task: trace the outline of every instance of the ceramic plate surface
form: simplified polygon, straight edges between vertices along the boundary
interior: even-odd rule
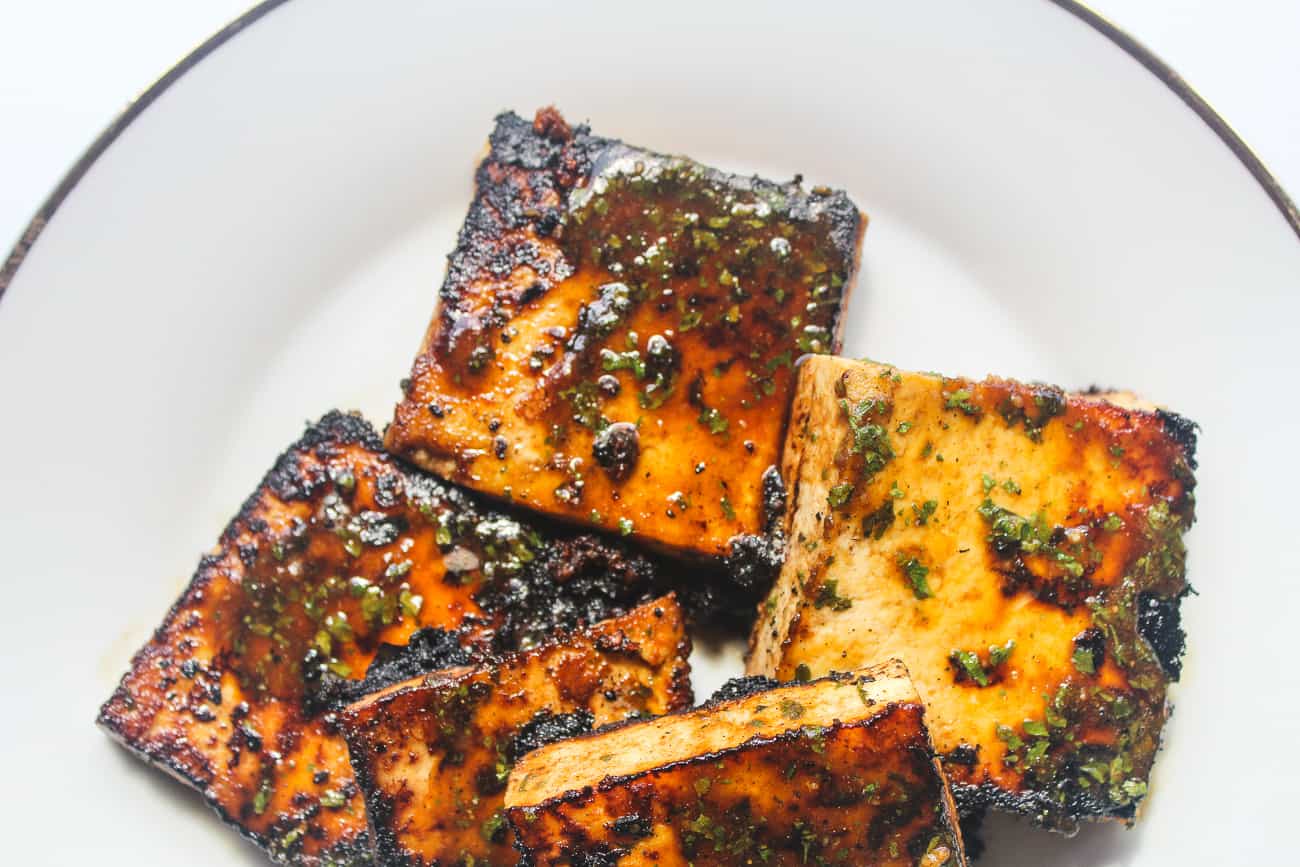
[[[1300,727],[1293,619],[1300,597],[1294,526],[1300,243],[1278,202],[1207,123],[1120,46],[1076,15],[1046,1],[748,4],[734,10],[697,2],[628,6],[573,0],[561,12],[526,5],[296,0],[260,14],[160,91],[79,178],[32,246],[0,302],[0,540],[4,549],[3,756],[7,863],[212,866],[263,863],[260,855],[210,815],[199,798],[132,759],[93,727],[95,711],[244,497],[305,422],[332,407],[358,408],[383,425],[426,325],[493,114],[553,103],[601,133],[734,169],[846,187],[870,215],[861,281],[848,314],[846,351],[914,368],[1132,388],[1201,422],[1199,521],[1189,538],[1192,596],[1183,607],[1191,646],[1146,813],[1138,828],[1089,827],[1071,841],[996,821],[986,864],[1150,865],[1271,861],[1295,795],[1286,752]],[[699,695],[741,667],[735,649],[697,655]]]

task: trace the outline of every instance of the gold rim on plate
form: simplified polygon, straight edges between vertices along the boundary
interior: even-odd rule
[[[132,122],[187,72],[225,43],[289,0],[263,0],[202,43],[141,93],[92,143],[63,177],[38,209],[0,269],[0,300],[2,298],[28,253],[60,206],[98,159]],[[1296,235],[1300,239],[1300,211],[1277,179],[1227,121],[1183,78],[1142,43],[1097,12],[1076,0],[1048,0],[1110,40],[1154,75],[1181,99],[1227,146],[1260,185]]]

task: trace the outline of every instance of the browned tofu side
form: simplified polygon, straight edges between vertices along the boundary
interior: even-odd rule
[[[569,627],[616,614],[651,596],[657,573],[653,563],[593,537],[539,530],[387,457],[370,425],[355,416],[331,412],[284,453],[229,526],[99,713],[99,723],[129,749],[201,792],[220,816],[282,863],[305,865],[370,864],[362,799],[353,778],[335,711],[374,685],[541,640],[559,626]]]
[[[579,867],[592,864],[668,867],[754,865],[915,865],[956,867],[965,863],[955,812],[923,721],[923,709],[902,667],[895,664],[824,680],[773,689],[692,711],[556,744],[529,755],[513,771],[505,802],[526,863],[539,867]]]
[[[503,811],[505,782],[514,763],[530,750],[555,739],[580,734],[596,726],[683,709],[692,703],[687,658],[691,649],[680,607],[668,596],[578,633],[560,635],[541,647],[506,657],[500,664],[420,677],[353,705],[340,718],[356,776],[363,793],[377,863],[383,867],[427,867],[470,864],[515,867],[519,857]]]
[[[711,557],[733,554],[735,539],[762,535],[775,476],[796,357],[834,351],[838,343],[841,307],[854,273],[864,219],[844,194],[730,175],[569,127],[553,108],[529,122],[511,113],[498,117],[489,154],[478,170],[476,193],[440,293],[441,306],[430,326],[386,438],[390,450],[461,484],[566,520],[591,525],[675,552]]]
[[[1167,714],[1166,686],[1178,677],[1183,641],[1177,612],[1185,592],[1183,534],[1193,520],[1194,425],[1168,412],[1004,380],[973,381],[905,372],[870,362],[811,357],[801,369],[784,458],[789,489],[789,556],[752,632],[749,671],[784,678],[850,668],[881,657],[901,657],[913,675],[959,802],[973,810],[988,805],[1033,816],[1047,825],[1068,828],[1083,817],[1131,818],[1142,800]]]

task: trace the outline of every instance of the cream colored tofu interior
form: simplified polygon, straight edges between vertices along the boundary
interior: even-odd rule
[[[894,660],[855,672],[851,678],[823,679],[804,684],[786,686],[728,702],[621,727],[605,733],[579,737],[544,747],[525,756],[511,774],[505,800],[508,807],[528,807],[563,793],[598,783],[608,777],[623,777],[735,747],[756,738],[768,738],[801,728],[868,719],[887,704],[918,701],[916,692],[902,664]]]

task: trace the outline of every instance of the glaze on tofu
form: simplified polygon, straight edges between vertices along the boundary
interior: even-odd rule
[[[1070,829],[1079,818],[1132,818],[1145,793],[1167,713],[1166,687],[1179,676],[1183,642],[1178,605],[1186,592],[1183,535],[1193,520],[1195,426],[1178,416],[1134,401],[991,378],[981,382],[900,371],[882,364],[814,357],[801,366],[783,458],[789,491],[787,560],[752,633],[749,671],[779,678],[820,674],[894,656],[905,661],[927,706],[929,726],[963,810],[989,807],[1030,815],[1048,826]]]
[[[627,614],[574,633],[559,635],[542,645],[482,667],[459,668],[416,678],[367,698],[347,709],[341,719],[356,777],[364,795],[376,862],[381,867],[426,867],[473,864],[483,867],[515,867],[519,858],[503,811],[506,780],[512,766],[531,749],[611,723],[683,709],[692,703],[687,657],[691,649],[680,608],[672,596],[647,603]]]
[[[923,709],[902,665],[894,661],[865,670],[787,686],[751,682],[702,708],[553,744],[529,754],[512,770],[506,795],[507,812],[527,864],[537,867],[579,867],[596,864],[667,867],[753,865],[913,865],[958,867],[965,863],[955,811],[925,727]]]
[[[654,563],[601,540],[519,521],[385,455],[374,429],[357,417],[333,412],[314,425],[279,460],[225,531],[101,711],[98,723],[133,752],[201,792],[218,814],[280,863],[306,866],[371,864],[362,802],[338,725],[338,709],[384,683],[544,640],[555,629],[601,620],[651,597],[657,574]]]
[[[389,450],[460,484],[566,520],[610,531],[676,554],[740,559],[742,571],[760,553],[772,506],[781,507],[776,472],[796,357],[838,348],[841,307],[852,279],[865,220],[843,193],[737,176],[593,135],[585,126],[571,128],[554,109],[543,109],[532,123],[508,113],[500,116],[476,180],[476,192],[441,290],[439,304],[386,437]],[[775,569],[741,582],[766,584]]]

